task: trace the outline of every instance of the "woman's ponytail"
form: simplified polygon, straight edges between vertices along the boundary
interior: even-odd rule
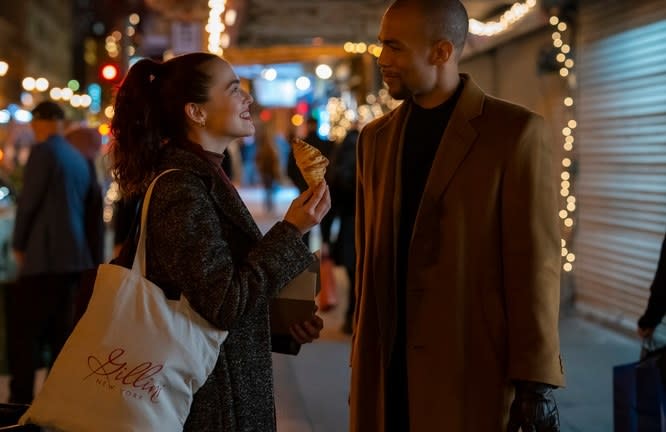
[[[114,107],[114,116],[111,123],[113,139],[111,154],[113,159],[113,171],[120,184],[123,194],[132,195],[142,193],[146,183],[155,171],[157,160],[155,156],[161,147],[163,139],[161,127],[160,75],[164,66],[149,59],[142,59],[131,67],[117,92]]]

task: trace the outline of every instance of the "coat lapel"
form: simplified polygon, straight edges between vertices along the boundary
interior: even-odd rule
[[[472,120],[480,115],[482,110],[485,96],[481,90],[471,79],[468,75],[462,74],[464,85],[463,89],[435,155],[418,210],[412,235],[412,241],[419,225],[426,223],[427,214],[440,199],[470,150],[478,133],[472,125]]]
[[[380,264],[374,268],[374,279],[378,288],[375,293],[375,297],[377,304],[377,313],[382,340],[382,348],[385,364],[388,364],[393,347],[396,331],[396,292],[397,270],[396,265],[399,229],[400,225],[401,191],[401,160],[406,122],[411,108],[409,103],[403,103],[395,112],[392,117],[382,128],[377,130],[375,148],[382,150],[376,152],[377,164],[374,174],[381,177],[374,179],[373,183],[381,186],[381,208],[382,220],[376,222],[381,228],[377,235],[383,239],[381,249],[375,252],[382,255],[384,259],[377,257],[376,262]]]

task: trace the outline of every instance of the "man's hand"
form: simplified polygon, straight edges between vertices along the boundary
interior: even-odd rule
[[[510,416],[507,432],[517,432],[520,430],[523,432],[560,432],[558,409],[554,398],[552,394],[552,389],[550,385],[534,382],[520,381],[516,383],[516,395],[510,410]]]
[[[313,313],[312,318],[302,323],[292,325],[290,328],[291,335],[298,343],[303,344],[312,342],[314,340],[319,338],[320,332],[323,328],[323,321],[320,317]]]

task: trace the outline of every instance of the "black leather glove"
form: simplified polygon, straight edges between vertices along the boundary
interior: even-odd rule
[[[506,432],[518,432],[520,429],[523,432],[560,432],[558,409],[552,393],[553,386],[541,383],[524,381],[515,382],[516,391],[516,395],[511,407],[508,427]]]

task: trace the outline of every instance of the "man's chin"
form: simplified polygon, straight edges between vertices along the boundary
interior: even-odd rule
[[[398,100],[405,100],[410,98],[411,96],[409,93],[405,92],[394,92],[396,93],[389,92],[389,93],[393,99]]]
[[[388,92],[391,97],[396,100],[404,100],[410,98],[411,95],[403,88],[392,88],[388,87]]]

